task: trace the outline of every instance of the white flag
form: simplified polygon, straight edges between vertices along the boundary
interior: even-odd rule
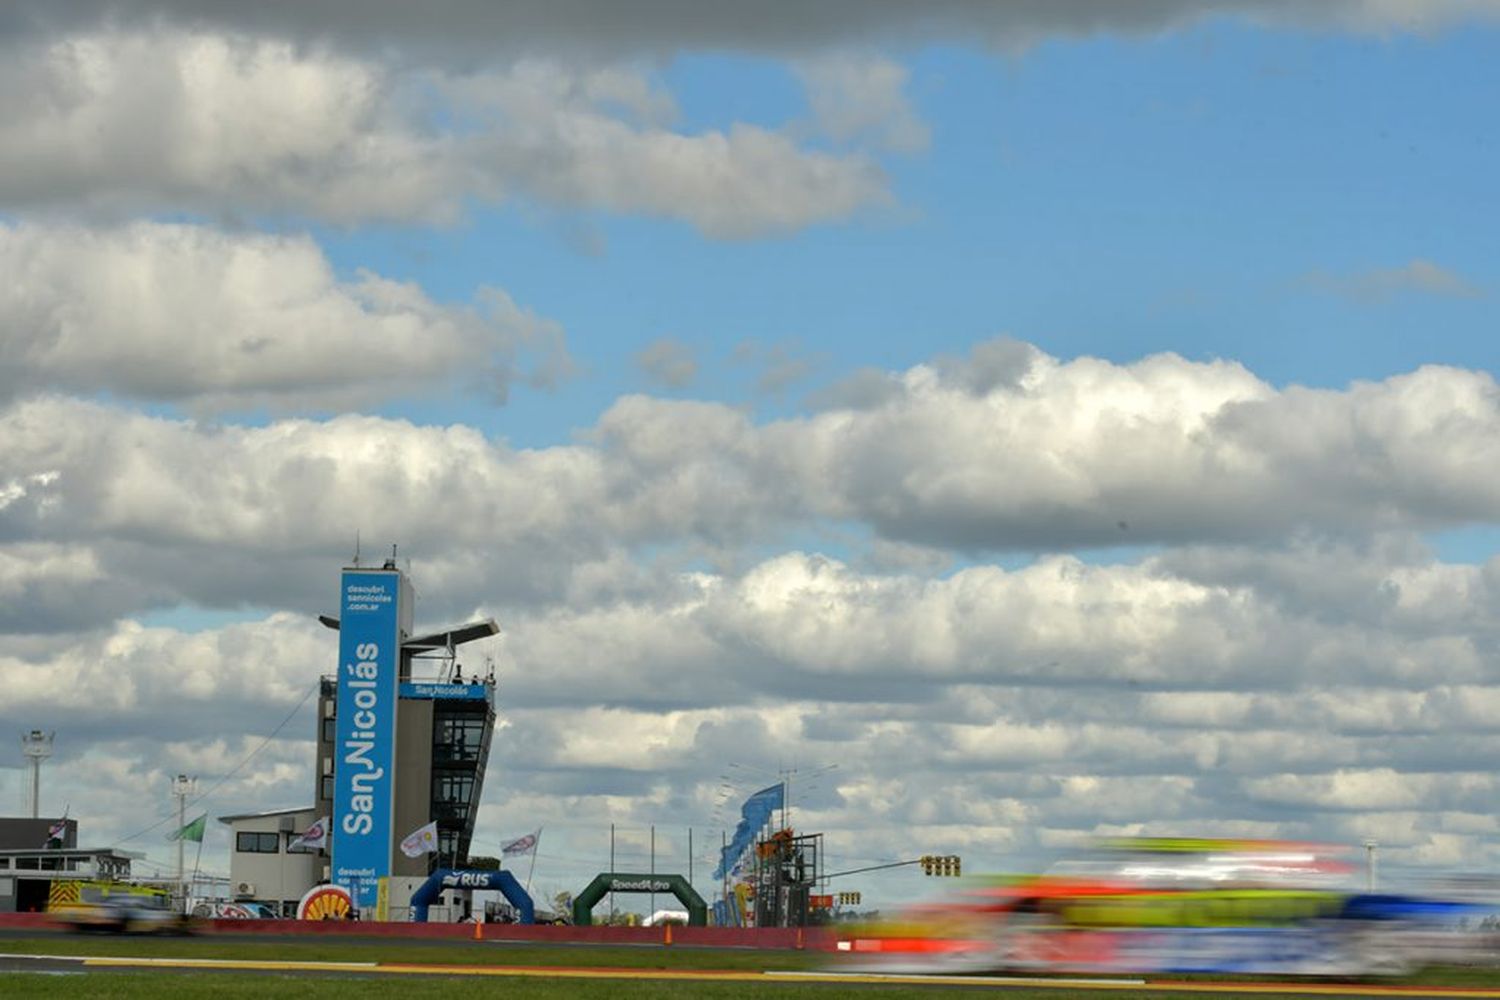
[[[533,833],[525,835],[502,845],[502,856],[514,856],[532,853],[536,848],[539,839],[540,828]]]
[[[331,816],[323,816],[288,844],[288,850],[299,848],[307,848],[314,849],[327,848],[328,844],[331,821]]]
[[[403,840],[400,845],[402,851],[408,858],[415,858],[438,850],[437,821],[432,821],[414,831]]]
[[[48,848],[53,840],[64,840],[66,835],[67,819],[65,815],[49,828],[46,841],[43,846],[44,849]]]

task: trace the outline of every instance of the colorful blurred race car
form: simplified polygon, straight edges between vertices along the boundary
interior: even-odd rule
[[[1487,947],[1491,939],[1465,933],[1493,922],[1498,908],[1489,901],[1356,892],[1351,886],[1355,869],[1329,845],[1275,841],[1131,838],[1109,841],[1044,875],[991,877],[972,882],[951,899],[911,910],[901,921],[863,928],[841,940],[839,948],[861,964],[893,971],[1018,971],[1104,974],[1149,972],[1308,975],[1397,975],[1423,964]]]

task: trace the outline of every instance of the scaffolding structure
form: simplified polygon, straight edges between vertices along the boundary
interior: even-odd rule
[[[754,893],[755,927],[804,927],[811,922],[812,894],[820,879],[823,833],[797,835],[790,829],[783,829],[757,842],[755,848]]]

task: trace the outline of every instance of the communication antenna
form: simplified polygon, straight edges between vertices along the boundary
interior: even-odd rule
[[[353,566],[358,568],[360,564],[360,533],[358,529],[356,529],[356,541],[353,562]]]
[[[44,732],[40,730],[32,730],[21,737],[22,751],[29,764],[28,789],[30,816],[34,819],[39,817],[40,778],[41,763],[52,755],[52,748],[55,732]]]

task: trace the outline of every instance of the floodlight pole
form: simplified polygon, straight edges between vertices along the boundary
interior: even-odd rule
[[[52,745],[55,733],[32,730],[22,736],[22,750],[29,766],[29,804],[31,819],[39,818],[40,780],[41,763],[52,755]]]
[[[196,779],[180,774],[173,779],[172,793],[177,800],[178,812],[177,845],[177,880],[179,891],[182,895],[184,909],[186,913],[188,904],[188,894],[185,882],[184,853],[184,836],[186,800],[195,791]]]

